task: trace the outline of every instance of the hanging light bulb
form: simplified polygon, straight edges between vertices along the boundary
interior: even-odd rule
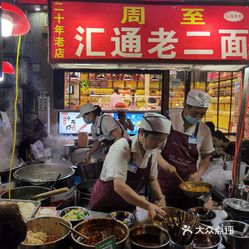
[[[6,74],[15,74],[15,69],[11,63],[4,61],[2,61],[2,72]]]
[[[2,10],[2,32],[6,32],[8,36],[9,32],[11,36],[17,36],[26,34],[30,29],[30,25],[28,21],[26,16],[23,11],[16,6],[8,3],[2,2],[0,6],[0,7]],[[9,27],[8,31],[5,26],[5,24],[6,22]],[[12,27],[11,25],[12,22]],[[7,35],[2,35],[5,36]]]
[[[2,35],[3,37],[7,37],[11,36],[13,29],[13,21],[11,17],[7,15],[4,15],[3,13],[2,18]]]

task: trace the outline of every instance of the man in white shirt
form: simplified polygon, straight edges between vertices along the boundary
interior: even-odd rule
[[[122,95],[120,93],[119,95],[119,90],[116,88],[115,87],[113,91],[115,92],[111,95],[110,107],[113,108],[111,109],[116,108],[116,104],[119,103],[124,103],[124,99]]]
[[[213,146],[211,133],[210,130],[201,120],[206,113],[210,99],[209,95],[199,90],[191,90],[187,96],[186,103],[183,110],[174,113],[169,116],[172,123],[172,129],[164,149],[161,155],[158,159],[159,165],[159,174],[158,178],[163,194],[165,194],[167,199],[167,205],[182,208],[188,208],[188,200],[185,200],[178,186],[181,183],[175,174],[169,173],[168,164],[173,165],[178,173],[185,181],[190,180],[200,181],[202,176],[209,166],[210,160],[209,154],[214,150]]]

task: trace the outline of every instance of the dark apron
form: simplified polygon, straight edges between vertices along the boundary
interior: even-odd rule
[[[113,180],[111,181],[105,182],[100,179],[98,179],[93,188],[88,207],[90,210],[106,212],[119,211],[117,210],[133,211],[136,207],[132,205],[126,201],[119,195],[114,191],[114,187]],[[127,175],[126,184],[130,187],[137,193],[145,187],[149,181],[151,166],[152,155],[149,160],[146,168],[142,169],[138,167],[137,168],[136,172],[128,171]],[[132,152],[131,154],[131,158],[130,162],[132,162]]]
[[[199,128],[199,124],[197,124],[194,134],[191,136],[171,129],[170,135],[168,137],[166,145],[162,153],[163,158],[169,163],[176,167],[175,168],[184,181],[188,180],[191,174],[195,173],[197,170],[196,164],[198,159],[199,154],[197,148],[197,144],[193,142],[197,135]],[[187,198],[181,191],[178,186],[180,183],[180,181],[175,174],[169,173],[160,167],[159,166],[158,173],[158,178],[161,189],[163,193],[166,197],[167,206],[171,206],[186,209],[193,206],[198,205],[198,201],[193,199]],[[190,143],[189,139],[193,141]]]

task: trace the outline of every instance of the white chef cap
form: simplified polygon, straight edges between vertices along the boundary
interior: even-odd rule
[[[210,96],[206,93],[202,91],[194,89],[190,90],[187,96],[186,103],[187,104],[192,106],[199,107],[208,108],[208,107],[210,100]]]
[[[142,118],[140,128],[142,128],[147,131],[150,131],[164,133],[168,134],[170,133],[171,125],[171,121],[164,116],[160,114],[156,113],[145,113]]]
[[[75,118],[80,118],[84,116],[86,113],[93,112],[96,108],[92,103],[88,103],[80,107],[80,114]]]

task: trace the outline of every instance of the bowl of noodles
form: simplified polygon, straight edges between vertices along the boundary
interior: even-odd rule
[[[191,198],[198,198],[207,197],[211,194],[213,187],[212,185],[206,182],[198,181],[185,181],[187,182],[182,182],[179,186],[179,187],[185,195]]]
[[[59,224],[62,223],[70,227],[72,227],[71,223],[59,217],[53,217],[49,216],[51,217],[39,217],[31,219],[26,222],[27,228],[28,230],[26,238],[20,245],[20,249],[61,249],[62,247],[63,242],[70,232],[68,229],[61,225]]]

